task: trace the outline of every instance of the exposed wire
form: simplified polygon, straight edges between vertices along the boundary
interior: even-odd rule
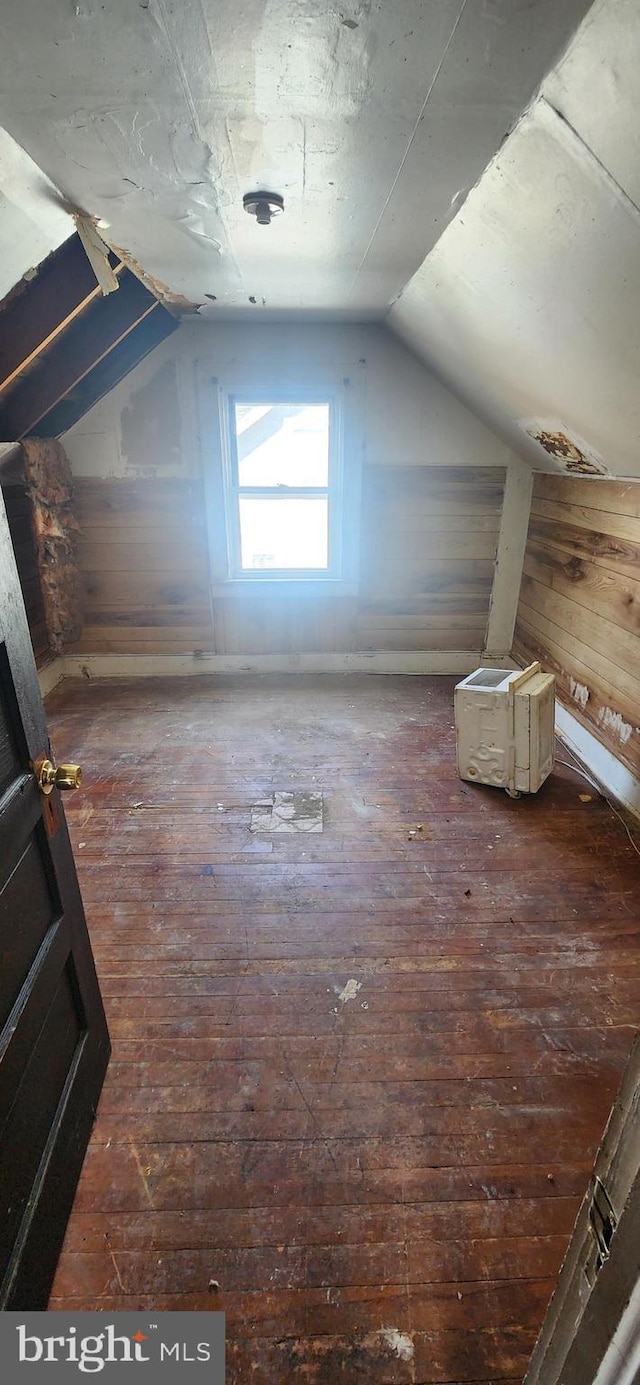
[[[561,764],[582,776],[596,791],[604,800],[610,809],[621,823],[636,854],[640,857],[640,849],[630,830],[628,825],[621,813],[595,780],[585,771],[575,757],[576,763],[571,763],[556,757],[555,764]],[[571,749],[565,745],[565,750],[573,756]]]
[[[578,765],[563,760],[556,756],[554,760],[555,765],[560,764],[579,774],[598,792],[599,796],[606,798],[602,791],[601,787],[597,783],[587,772]]]
[[[401,160],[394,178],[376,222],[365,250],[348,290],[348,297],[352,294],[358,278],[361,272],[406,163],[435,86],[465,11],[468,0],[462,0],[461,6],[435,71],[430,82],[420,110],[417,117]]]

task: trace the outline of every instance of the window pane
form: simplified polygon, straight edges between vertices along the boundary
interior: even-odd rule
[[[329,431],[329,404],[251,403],[245,402],[233,404],[232,421],[235,425],[239,480],[240,486],[302,486],[323,487],[328,485]]]
[[[242,496],[239,500],[242,571],[283,569],[326,570],[328,566],[328,503],[326,497],[316,498],[266,499]]]

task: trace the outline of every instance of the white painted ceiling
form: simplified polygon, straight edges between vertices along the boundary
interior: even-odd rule
[[[38,264],[73,233],[75,227],[71,216],[60,208],[55,188],[28,156],[4,130],[0,129],[0,301],[26,272]]]
[[[532,420],[552,431],[560,429],[583,443],[616,476],[640,476],[640,7],[636,0],[597,0],[568,51],[543,84],[541,97],[532,104],[392,310],[389,323],[474,411],[540,469],[553,469],[556,464],[521,428]]]
[[[614,475],[640,476],[640,4],[631,0],[522,0],[345,0],[339,5],[302,0],[25,0],[0,15],[0,121],[10,133],[0,132],[0,296],[72,231],[71,207],[109,222],[105,238],[134,255],[148,272],[219,318],[298,314],[357,319],[384,316],[395,299],[387,322],[467,405],[537,468],[559,467],[524,430],[563,431]],[[269,228],[258,227],[241,209],[242,194],[262,185],[284,194],[287,212]]]
[[[181,0],[21,0],[0,15],[0,122],[60,190],[67,203],[110,224],[105,237],[135,255],[146,271],[217,314],[295,311],[358,318],[381,315],[437,241],[588,8],[585,0]],[[285,195],[286,214],[268,228],[259,227],[242,211],[242,195],[262,185]],[[58,205],[50,189],[41,195],[51,212]]]

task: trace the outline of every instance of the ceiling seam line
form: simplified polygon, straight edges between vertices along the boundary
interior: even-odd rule
[[[166,9],[165,0],[156,0],[157,8],[163,22],[157,26],[164,35],[166,42],[175,64],[186,105],[191,119],[194,135],[212,153],[210,144],[204,137],[196,105],[183,62],[173,35],[171,31]],[[236,270],[241,283],[243,278],[237,261],[231,247],[231,241],[224,216],[221,209],[215,185],[211,179],[216,193],[217,205],[217,212],[223,227],[226,238],[226,250]],[[215,69],[215,56],[210,46],[212,54]]]
[[[605,180],[613,186],[621,197],[632,209],[635,215],[640,217],[640,208],[630,195],[614,176],[575,127],[559,109],[546,97],[546,96],[541,95],[539,99],[552,112],[571,134],[604,176]]]
[[[351,297],[355,284],[362,269],[403,170],[427,106],[457,30],[467,5],[467,0],[462,0],[462,4],[436,69],[429,86],[397,171],[360,262],[348,291],[348,296]]]

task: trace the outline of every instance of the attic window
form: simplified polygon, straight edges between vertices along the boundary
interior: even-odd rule
[[[339,460],[336,439],[336,409],[332,400],[313,398],[248,398],[231,396],[229,400],[229,450],[226,491],[227,539],[230,578],[240,579],[291,578],[326,578],[338,575]]]
[[[229,383],[214,376],[207,360],[198,364],[197,391],[212,591],[214,598],[232,598],[250,587],[255,598],[312,597],[323,587],[333,595],[355,595],[359,587],[359,530],[364,407],[362,375],[355,381],[332,368],[318,367],[311,384],[308,362],[288,366],[286,381],[267,363],[252,362],[231,368]]]

